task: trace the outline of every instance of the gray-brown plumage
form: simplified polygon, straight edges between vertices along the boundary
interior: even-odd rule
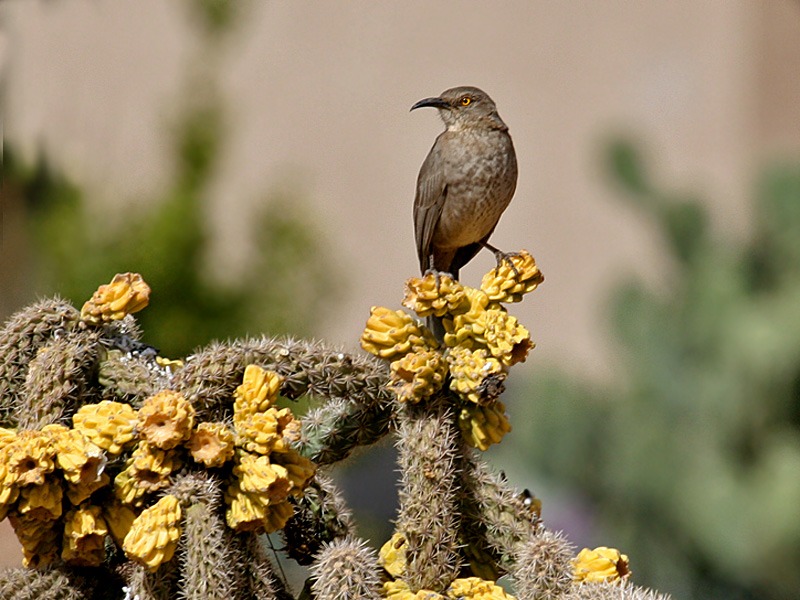
[[[494,102],[486,93],[476,87],[458,87],[447,90],[438,97],[421,100],[412,106],[411,110],[422,107],[436,107],[447,128],[437,138],[422,166],[418,177],[414,209],[415,236],[421,272],[432,270],[450,273],[456,280],[459,276],[459,270],[473,258],[482,246],[493,250],[499,262],[504,255],[487,242],[514,193],[517,179],[517,165],[515,151],[506,125],[499,116]]]

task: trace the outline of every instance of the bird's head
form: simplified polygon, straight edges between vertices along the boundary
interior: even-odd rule
[[[426,98],[412,105],[411,110],[424,107],[436,107],[448,130],[472,128],[477,127],[506,130],[507,127],[498,114],[495,103],[485,92],[475,87],[464,86],[448,89],[438,97]]]

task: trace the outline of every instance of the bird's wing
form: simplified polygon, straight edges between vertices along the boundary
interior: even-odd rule
[[[414,205],[414,222],[416,243],[418,256],[423,273],[429,266],[429,256],[431,252],[431,244],[435,228],[440,218],[447,195],[447,186],[444,174],[445,168],[441,153],[441,135],[430,151],[421,168],[418,176],[416,194]]]

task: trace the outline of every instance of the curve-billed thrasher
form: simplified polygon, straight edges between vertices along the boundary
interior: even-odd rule
[[[457,87],[445,91],[439,97],[423,99],[412,106],[411,110],[423,107],[436,107],[447,128],[437,138],[422,166],[418,177],[414,209],[414,221],[417,250],[422,273],[432,270],[446,272],[458,279],[460,269],[472,259],[483,246],[495,253],[499,265],[505,255],[487,242],[514,193],[517,179],[517,165],[515,151],[506,125],[499,116],[494,102],[486,93],[476,87]]]

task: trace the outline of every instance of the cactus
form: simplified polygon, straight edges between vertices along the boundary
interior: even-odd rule
[[[10,569],[0,575],[2,597],[65,600],[94,597],[147,600],[293,600],[297,598],[264,548],[263,533],[281,532],[287,556],[312,570],[300,596],[303,600],[461,598],[508,600],[496,578],[510,573],[521,600],[604,598],[655,600],[660,597],[628,584],[627,558],[613,549],[586,550],[576,558],[567,540],[543,527],[537,508],[492,471],[479,453],[511,430],[498,385],[533,346],[527,331],[505,312],[502,302],[517,302],[543,280],[530,255],[520,254],[517,267],[498,270],[482,292],[451,281],[439,291],[432,277],[409,285],[405,304],[442,316],[448,333],[442,349],[422,323],[401,311],[374,308],[361,342],[384,361],[334,350],[323,343],[265,337],[211,344],[180,361],[167,361],[143,343],[132,315],[147,304],[147,286],[136,273],[119,276],[98,291],[80,313],[61,300],[43,301],[13,316],[0,335],[1,414],[13,415],[19,430],[0,429],[0,516],[9,516],[25,549],[25,563],[44,570]],[[371,445],[389,433],[395,433],[401,476],[396,533],[377,556],[356,534],[351,514],[332,480],[320,467],[344,460],[355,448]],[[302,396],[316,404],[299,420],[285,404]],[[78,564],[91,576],[76,575]]]

